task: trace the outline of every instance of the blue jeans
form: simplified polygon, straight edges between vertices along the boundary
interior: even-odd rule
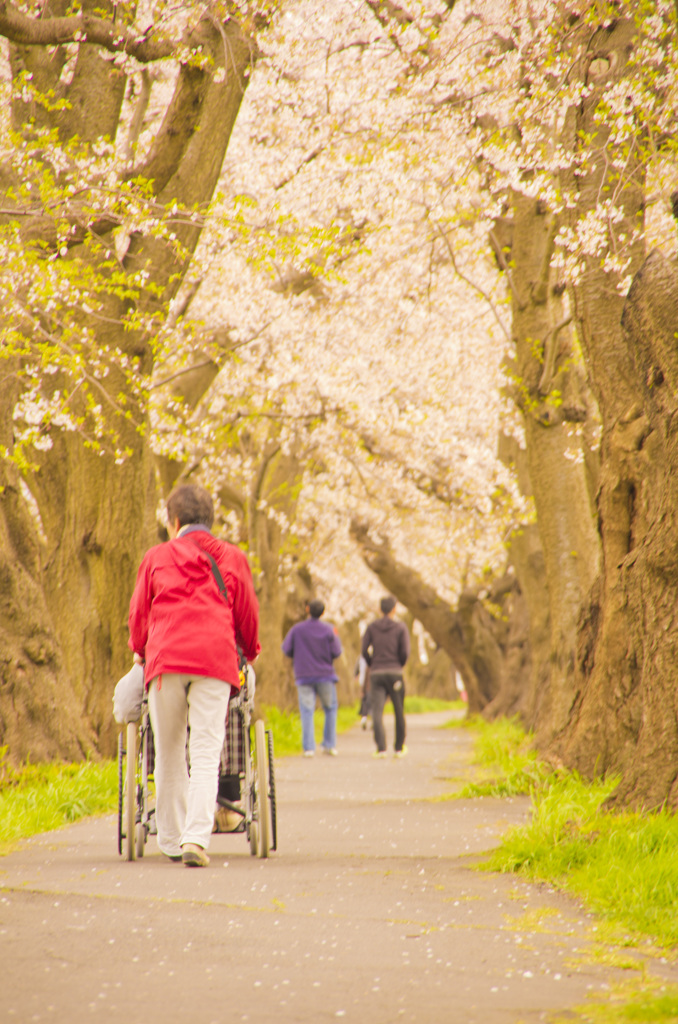
[[[336,747],[336,728],[338,701],[337,697],[336,686],[334,682],[325,681],[311,683],[297,684],[299,706],[302,726],[302,742],[304,751],[315,751],[315,740],[313,722],[317,696],[320,700],[325,715],[322,745],[324,749],[332,749]]]

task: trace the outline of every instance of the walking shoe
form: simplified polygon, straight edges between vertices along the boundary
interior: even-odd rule
[[[209,857],[203,848],[195,844],[184,844],[182,847],[182,860],[184,865],[190,867],[204,867],[209,865]]]
[[[401,750],[396,750],[394,756],[397,758],[401,758],[407,755],[408,751],[408,749],[405,745]]]
[[[361,726],[363,730],[366,730],[367,726],[367,719],[366,717],[362,717],[361,722]]]
[[[304,757],[313,757],[315,752],[314,750],[306,750],[302,753]]]
[[[380,751],[378,750],[373,753],[373,757],[376,758],[386,758],[387,756],[387,752],[386,750]]]
[[[238,812],[229,808],[219,806],[215,813],[215,819],[213,832],[224,833],[235,831],[244,819],[244,815],[239,814]]]
[[[338,756],[338,752],[337,748],[333,747],[329,748],[327,747],[323,747],[323,750],[326,755],[333,756]]]

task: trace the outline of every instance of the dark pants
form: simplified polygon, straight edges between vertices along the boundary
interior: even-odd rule
[[[393,705],[395,716],[395,752],[401,751],[404,745],[406,729],[405,725],[404,704],[405,689],[402,674],[394,672],[373,673],[370,674],[371,704],[374,736],[378,751],[386,751],[386,740],[383,722],[383,712],[386,701],[389,697]]]

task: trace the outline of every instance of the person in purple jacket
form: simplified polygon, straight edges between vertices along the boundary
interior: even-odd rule
[[[322,748],[327,755],[337,756],[336,727],[338,702],[336,690],[337,675],[333,666],[334,660],[342,654],[342,646],[335,629],[327,623],[320,621],[325,609],[323,601],[313,600],[306,605],[307,618],[293,626],[285,636],[282,646],[284,654],[293,659],[294,674],[297,687],[302,729],[302,740],[304,756],[314,756],[315,742],[313,722],[317,696],[320,701],[325,714]]]

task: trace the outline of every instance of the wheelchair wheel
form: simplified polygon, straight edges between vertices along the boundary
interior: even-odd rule
[[[271,809],[269,792],[268,769],[268,752],[264,722],[260,719],[255,722],[256,791],[258,815],[258,844],[257,855],[263,859],[268,857],[271,849]]]
[[[277,813],[274,766],[273,739],[272,730],[266,730],[268,762],[268,774],[270,809],[271,832],[271,850],[277,850]]]
[[[123,811],[124,805],[125,757],[126,759],[125,738],[125,732],[120,731],[118,741],[118,830],[117,834],[118,844],[118,853],[122,856],[123,848],[123,841],[125,836],[124,829],[124,815]]]
[[[137,733],[138,729],[137,723],[131,722],[127,724],[127,745],[125,771],[123,824],[125,843],[125,854],[127,861],[135,860],[135,843],[136,797]]]
[[[249,838],[250,852],[252,856],[257,856],[259,851],[259,839],[257,822],[253,820],[250,824],[248,838]]]
[[[148,822],[149,784],[149,727],[147,721],[142,729],[141,746],[139,755],[140,769],[140,779],[136,787],[135,844],[137,858],[142,858],[149,829]]]

